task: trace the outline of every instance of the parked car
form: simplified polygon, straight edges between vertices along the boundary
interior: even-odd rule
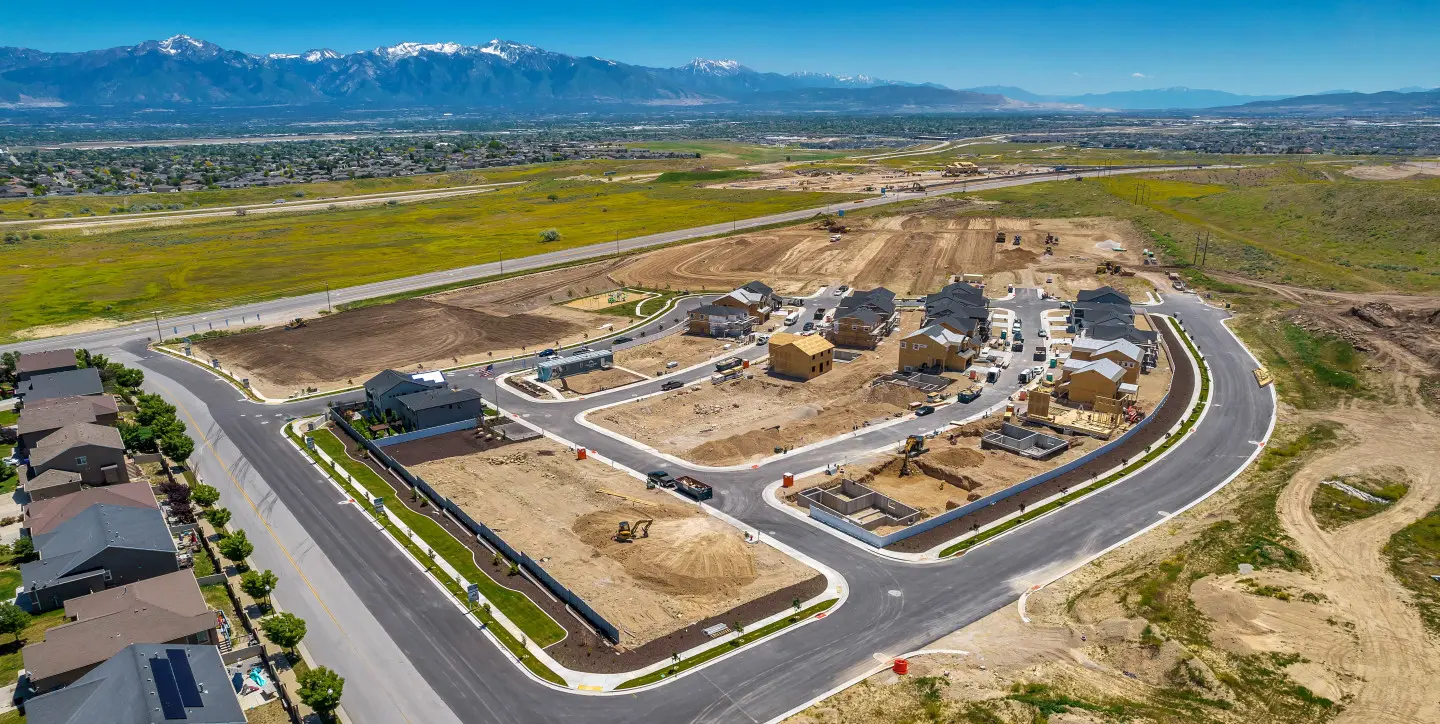
[[[618,345],[626,343],[633,341],[633,338],[626,336],[616,337],[612,342],[612,345]]]
[[[930,405],[922,405],[915,410],[915,416],[925,416],[934,412],[935,408]]]
[[[662,390],[667,391],[675,390],[684,387],[685,382],[678,380],[671,380],[662,384]]]
[[[551,348],[547,348],[538,353],[538,357],[543,358],[554,357],[557,353],[556,349]]]
[[[802,331],[808,332],[814,330],[815,326],[813,322],[807,322],[802,326]]]

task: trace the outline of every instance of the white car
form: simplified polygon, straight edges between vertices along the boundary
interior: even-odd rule
[[[1018,319],[1013,322],[1012,327],[1012,331],[1020,331],[1022,327],[1021,323]]]

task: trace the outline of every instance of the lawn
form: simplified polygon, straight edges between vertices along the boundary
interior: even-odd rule
[[[1440,581],[1433,580],[1431,576],[1440,574],[1440,508],[1436,508],[1424,517],[1397,532],[1393,535],[1383,551],[1389,562],[1391,571],[1401,583],[1412,592],[1415,604],[1426,626],[1433,634],[1440,635]]]
[[[224,583],[216,583],[200,587],[205,600],[211,608],[224,612],[229,619],[234,629],[233,635],[241,635],[243,628],[238,617],[238,613],[228,594],[228,589]]]
[[[0,682],[15,682],[20,669],[24,668],[22,652],[23,646],[27,643],[43,640],[45,631],[66,622],[63,608],[31,616],[31,623],[19,636],[18,643],[13,635],[8,637],[0,644]],[[0,572],[0,590],[13,593],[21,584],[21,577],[17,568],[2,568]]]
[[[475,565],[473,553],[429,517],[412,511],[401,504],[392,504],[386,507],[393,512],[431,548],[470,582],[479,584],[484,597],[491,601],[533,641],[543,647],[562,639],[566,632],[542,610],[522,594],[497,584]],[[316,445],[344,468],[346,472],[362,484],[371,496],[395,500],[396,491],[365,465],[348,457],[340,440],[328,429],[311,433]]]
[[[444,201],[292,215],[239,217],[160,228],[132,229],[88,236],[75,231],[45,233],[41,239],[0,246],[0,338],[26,328],[95,318],[134,319],[160,308],[165,313],[208,308],[322,289],[326,283],[336,288],[484,262],[516,258],[635,236],[819,206],[851,197],[843,195],[693,188],[682,184],[643,184],[554,181]],[[559,240],[541,242],[540,231],[557,228]]]
[[[9,410],[0,410],[0,426],[12,426],[18,423],[19,414],[16,410],[11,409]]]

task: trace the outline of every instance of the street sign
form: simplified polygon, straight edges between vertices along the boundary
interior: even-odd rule
[[[467,598],[470,603],[473,604],[478,602],[480,597],[479,588],[478,584],[472,583],[467,586]]]
[[[382,514],[384,511],[384,497],[377,497],[373,499],[374,512],[378,515]]]
[[[308,435],[304,437],[304,442],[307,448],[314,451],[315,447],[314,437]]]

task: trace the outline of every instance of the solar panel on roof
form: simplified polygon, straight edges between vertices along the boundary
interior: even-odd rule
[[[167,649],[166,654],[174,674],[181,699],[185,707],[203,707],[204,705],[189,661],[184,650],[178,649]]]
[[[156,657],[149,660],[156,686],[156,692],[161,704],[162,712],[166,720],[182,720],[188,717],[169,660]]]

